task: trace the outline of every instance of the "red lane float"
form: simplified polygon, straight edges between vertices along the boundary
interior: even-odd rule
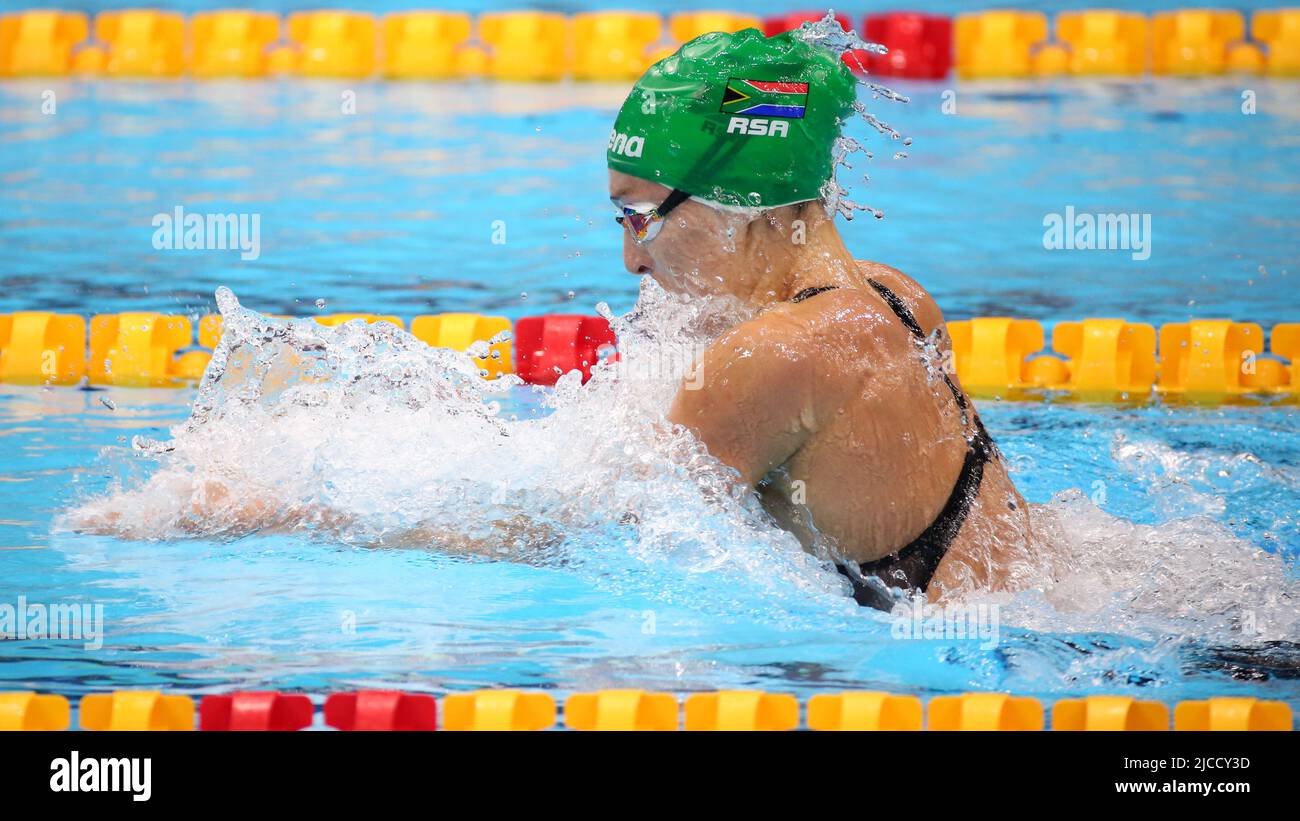
[[[434,697],[429,695],[404,693],[396,691],[367,690],[353,693],[342,693],[330,695],[326,700],[324,708],[326,724],[339,730],[352,731],[431,731],[436,729],[436,706]]]
[[[944,79],[952,67],[952,21],[948,17],[918,13],[899,12],[869,15],[865,17],[863,39],[882,44],[888,48],[888,54],[869,54],[867,63],[868,69],[873,74],[919,79]]]
[[[238,692],[225,695],[207,695],[201,700],[199,708],[199,729],[203,731],[297,731],[309,726],[312,721],[313,705],[306,695],[289,695],[269,691],[265,692]]]
[[[517,375],[527,383],[546,386],[554,385],[563,374],[576,370],[582,371],[584,383],[590,379],[592,366],[602,359],[613,357],[616,340],[607,320],[598,316],[552,314],[542,316],[521,318],[515,323],[514,337]]]

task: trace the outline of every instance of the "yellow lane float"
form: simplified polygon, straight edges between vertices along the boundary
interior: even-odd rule
[[[1178,731],[1291,731],[1293,727],[1293,718],[1290,706],[1284,702],[1235,697],[1219,697],[1201,701],[1185,701],[1175,706],[1174,729]]]
[[[882,692],[859,691],[814,695],[807,702],[807,726],[813,730],[856,731],[920,731],[923,725],[922,706],[919,698]]]
[[[90,352],[87,371],[91,383],[132,387],[164,387],[177,384],[183,378],[177,367],[176,353],[191,344],[192,332],[190,320],[183,316],[173,316],[144,312],[94,316],[90,324]]]
[[[1155,13],[1151,22],[1151,48],[1152,72],[1159,75],[1174,75],[1193,76],[1222,74],[1227,70],[1229,46],[1243,39],[1245,34],[1245,22],[1241,14],[1235,11],[1208,9],[1186,9]]]
[[[287,37],[295,51],[294,58],[291,62],[293,72],[304,77],[352,79],[363,79],[371,76],[376,71],[377,49],[377,28],[375,18],[369,13],[334,10],[296,12],[289,15],[287,22]]]
[[[469,693],[448,695],[442,699],[442,727],[447,730],[465,730],[492,731],[515,730],[532,731],[548,729],[556,722],[556,706],[552,697],[546,694],[507,689],[499,690],[482,690]]]
[[[705,731],[769,731],[794,729],[799,723],[799,707],[794,695],[774,694],[757,691],[720,691],[711,693],[698,693],[688,696],[685,706],[685,729]]]
[[[280,18],[272,13],[227,10],[195,13],[191,20],[192,55],[190,69],[192,75],[199,78],[249,78],[262,77],[268,74],[268,51],[280,37]]]
[[[655,693],[639,690],[604,690],[593,693],[581,693],[572,695],[566,700],[564,710],[565,726],[575,730],[618,731],[674,731],[680,729],[679,707],[674,695],[666,693]]]
[[[38,312],[19,312],[0,316],[0,382],[26,384],[50,384],[73,385],[80,381],[86,370],[86,322],[81,316]]]
[[[963,79],[1009,78],[1028,77],[1034,72],[1034,52],[1047,40],[1048,26],[1046,15],[1036,12],[997,10],[958,15],[954,35],[957,74]]]
[[[431,11],[392,12],[384,17],[382,27],[384,50],[381,71],[386,78],[406,80],[455,78],[465,73],[465,57],[472,30],[471,18],[467,13]]]
[[[0,697],[0,731],[55,731],[66,730],[70,724],[70,706],[67,699],[58,695],[43,695],[32,692],[1,692]]]
[[[183,74],[185,67],[185,18],[179,13],[137,9],[102,12],[95,17],[95,38],[105,45],[103,72],[111,77],[162,78],[178,78]]]
[[[80,727],[87,730],[128,731],[189,731],[194,729],[195,705],[190,697],[175,695],[165,695],[156,691],[117,691],[110,694],[95,694],[82,697],[79,704]]]
[[[86,14],[51,10],[33,10],[0,16],[0,77],[20,77],[65,76],[72,72],[74,65],[74,49],[89,37],[89,22]]]
[[[1158,702],[1142,701],[1126,696],[1095,695],[1082,699],[1067,699],[1056,702],[1052,709],[1052,729],[1056,731],[1166,731],[1170,729],[1170,718],[1168,706]]]
[[[1044,713],[1042,705],[1037,699],[998,693],[970,693],[957,696],[937,696],[929,701],[927,729],[953,731],[1036,731],[1044,729]]]
[[[444,313],[446,314],[419,316],[413,319],[411,325],[411,334],[430,346],[448,348],[459,351],[467,351],[474,342],[491,340],[499,334],[511,331],[512,325],[506,317],[467,313]],[[514,371],[512,343],[509,339],[489,345],[489,356],[474,359],[487,378],[495,378]]]

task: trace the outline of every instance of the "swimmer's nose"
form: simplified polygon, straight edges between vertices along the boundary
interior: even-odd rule
[[[636,243],[628,232],[624,230],[624,260],[626,270],[635,275],[642,276],[653,273],[653,261],[646,252],[644,247]]]

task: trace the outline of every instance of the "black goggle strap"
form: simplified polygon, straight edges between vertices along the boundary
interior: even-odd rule
[[[655,210],[657,215],[662,219],[670,212],[682,203],[690,198],[691,194],[683,190],[674,188],[665,199]]]

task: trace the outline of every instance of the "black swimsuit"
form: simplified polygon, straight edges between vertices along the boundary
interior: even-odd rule
[[[889,556],[859,565],[860,576],[841,564],[836,567],[852,582],[855,600],[861,605],[887,611],[898,601],[889,588],[897,588],[908,593],[925,591],[943,557],[958,534],[980,489],[985,465],[995,457],[997,450],[977,414],[973,414],[966,397],[945,372],[944,378],[961,412],[964,428],[969,427],[972,416],[974,432],[967,436],[967,451],[960,474],[944,507],[932,524],[908,544]],[[884,300],[914,337],[924,341],[926,335],[910,310],[894,292],[879,282],[869,279],[869,283]],[[835,285],[805,289],[792,298],[790,302],[800,302],[824,292],[835,289]]]

